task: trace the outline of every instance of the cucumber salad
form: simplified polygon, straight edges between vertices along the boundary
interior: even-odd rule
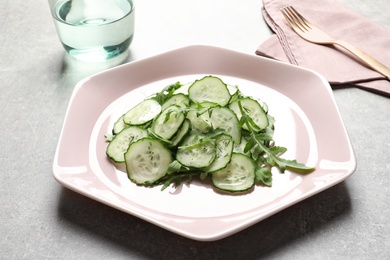
[[[137,185],[152,186],[162,185],[163,190],[171,185],[177,188],[183,181],[191,181],[194,177],[203,180],[210,179],[212,184],[216,189],[229,192],[243,192],[251,190],[258,184],[262,186],[272,186],[271,167],[278,167],[282,174],[286,169],[301,173],[309,173],[315,169],[293,160],[287,160],[280,157],[287,149],[276,145],[273,139],[274,125],[274,118],[268,114],[267,105],[251,97],[244,96],[237,87],[225,84],[220,78],[213,76],[206,76],[189,84],[184,85],[179,82],[168,86],[161,91],[144,100],[123,114],[113,125],[112,134],[106,136],[108,143],[106,154],[113,162],[125,164],[128,178]]]

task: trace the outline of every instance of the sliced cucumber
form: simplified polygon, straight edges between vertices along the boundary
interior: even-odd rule
[[[200,116],[198,115],[196,111],[189,111],[187,114],[187,119],[191,122],[192,130],[195,133],[206,133],[210,131],[211,127],[211,125],[207,122]]]
[[[176,158],[182,165],[190,167],[198,168],[202,168],[210,166],[214,162],[216,155],[215,142],[212,142],[212,140],[204,138],[202,135],[191,135],[186,138],[181,146],[179,146],[176,154]]]
[[[170,106],[175,105],[179,106],[180,107],[185,107],[189,106],[190,101],[189,100],[188,96],[183,94],[184,93],[180,93],[174,95],[166,101],[164,103],[162,106],[162,110],[164,110]]]
[[[114,135],[118,134],[119,133],[124,129],[130,126],[123,121],[124,115],[123,115],[114,123],[113,130],[114,131],[112,131]]]
[[[163,138],[168,140],[172,138],[178,131],[183,123],[185,119],[185,115],[184,114],[180,109],[180,107],[173,105],[164,110],[154,121],[151,127],[152,127],[152,131],[159,136]]]
[[[188,90],[190,86],[191,86],[193,82],[189,82],[189,83],[182,84],[181,87],[177,88],[174,92],[174,94],[183,94],[188,95]]]
[[[239,122],[235,113],[231,109],[224,107],[213,107],[207,112],[202,114],[201,116],[205,121],[210,123],[213,129],[224,129],[225,133],[231,136],[234,142],[240,143],[241,137],[241,131],[239,126]]]
[[[179,144],[190,131],[191,127],[191,124],[189,120],[187,119],[186,118],[182,125],[180,129],[177,133],[172,139],[171,142],[171,146],[175,147],[176,146]]]
[[[239,144],[235,143],[234,142],[233,152],[235,153],[239,153],[244,154],[250,157],[251,156],[251,152],[250,150],[245,153],[244,151],[245,149],[246,144],[247,146],[247,140],[243,137],[242,136],[241,141]]]
[[[216,158],[214,162],[211,165],[204,169],[204,171],[210,173],[221,169],[225,167],[230,162],[232,154],[233,148],[233,143],[234,143],[231,137],[231,136],[223,134],[223,135],[218,136],[216,139]]]
[[[144,138],[148,136],[148,132],[144,129],[136,126],[128,126],[130,127],[124,129],[114,137],[107,147],[106,152],[109,158],[110,158],[116,162],[124,162],[125,160],[124,155],[125,153],[128,149],[130,144],[142,138]]]
[[[208,76],[196,81],[190,86],[188,91],[189,97],[193,102],[211,102],[216,103],[222,106],[224,106],[228,104],[230,100],[231,96],[226,84],[218,77],[211,76]]]
[[[241,119],[242,115],[242,113],[239,104],[241,104],[241,106],[244,112],[245,113],[252,119],[255,124],[254,128],[255,127],[259,128],[259,130],[265,129],[268,125],[268,118],[266,113],[259,103],[255,100],[251,98],[242,98],[232,102],[229,107],[235,112],[239,120]],[[243,129],[248,130],[247,126],[243,124]]]
[[[216,103],[204,102],[203,103],[193,104],[190,106],[190,110],[187,114],[187,118],[190,120],[193,132],[201,133],[205,133],[209,132],[211,128],[211,124],[205,121],[201,116],[201,114],[206,113],[207,113],[208,109],[213,106],[216,106]]]
[[[269,176],[268,167],[278,166],[281,171],[287,168],[300,169],[301,165],[295,161],[276,159],[286,148],[276,146],[273,139],[274,125],[274,118],[268,114],[268,107],[255,99],[243,95],[237,86],[227,85],[218,77],[207,76],[194,82],[183,85],[179,82],[168,86],[148,99],[143,101],[128,111],[115,122],[111,134],[106,135],[106,139],[109,143],[106,150],[107,155],[111,160],[119,163],[124,162],[129,179],[134,183],[154,186],[163,184],[163,189],[172,184],[178,185],[183,181],[198,175],[200,179],[211,178],[214,188],[231,192],[242,192],[251,189],[255,182],[261,181],[268,185]],[[258,169],[264,165],[268,168],[262,172]]]
[[[255,162],[250,158],[245,155],[241,154],[233,153],[230,161],[228,165],[224,168],[218,171],[212,173],[211,177],[213,185],[219,189],[226,191],[233,192],[240,192],[249,190],[254,185],[255,181]]]
[[[129,179],[133,181],[138,184],[151,184],[167,174],[169,166],[173,161],[171,153],[159,140],[155,139],[147,138],[143,138],[131,144],[128,150],[125,154],[125,158],[126,168],[128,175]]]
[[[124,123],[131,125],[142,125],[154,119],[161,111],[161,106],[157,101],[152,99],[148,99],[143,101],[131,109],[124,115],[123,119]]]

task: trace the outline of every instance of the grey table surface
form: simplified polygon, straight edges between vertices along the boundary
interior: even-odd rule
[[[362,90],[353,88],[334,90],[334,94],[354,149],[358,165],[356,172],[345,181],[236,234],[214,242],[199,242],[179,236],[142,220],[109,207],[62,187],[52,176],[52,163],[68,103],[75,84],[83,78],[121,63],[137,60],[180,47],[196,44],[203,44],[219,46],[251,54],[271,33],[262,19],[260,11],[262,2],[258,0],[236,1],[232,0],[196,1],[170,0],[162,1],[152,0],[136,1],[136,35],[127,56],[98,64],[77,62],[66,56],[58,40],[47,3],[43,0],[27,1],[3,0],[0,12],[0,98],[1,102],[0,115],[0,161],[1,206],[0,213],[0,259],[267,259],[390,259],[390,253],[390,175],[390,103],[389,98]],[[341,0],[349,7],[390,29],[389,0]]]

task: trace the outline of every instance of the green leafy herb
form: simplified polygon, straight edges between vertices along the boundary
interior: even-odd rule
[[[163,185],[161,190],[164,190],[172,184],[173,184],[174,188],[178,187],[182,182],[187,181],[191,181],[193,177],[201,175],[198,173],[200,172],[192,171],[191,172],[191,168],[183,165],[181,164],[176,160],[174,160],[169,166],[168,170],[167,175],[163,178],[152,184],[155,185]]]
[[[252,151],[252,157],[258,162],[263,163],[262,167],[260,163],[256,172],[256,179],[263,182],[264,184],[268,186],[272,184],[272,177],[270,178],[270,173],[269,169],[264,169],[264,167],[270,167],[277,166],[282,173],[284,173],[286,169],[299,173],[309,173],[315,170],[313,167],[309,167],[304,164],[300,163],[295,160],[289,160],[279,157],[279,156],[287,151],[287,148],[279,146],[267,146],[272,140],[273,126],[273,122],[269,127],[268,131],[261,131],[256,125],[253,121],[248,115],[239,102],[239,105],[242,115],[240,122],[243,126],[245,124],[249,130],[250,134],[247,144],[244,149],[244,152]]]
[[[272,186],[272,174],[270,169],[266,167],[257,167],[255,173],[255,179],[256,183],[258,183],[260,182],[267,186]]]
[[[156,93],[154,97],[151,99],[154,99],[161,105],[170,98],[174,95],[175,90],[176,90],[182,86],[183,85],[179,82],[176,82],[176,83],[169,85],[166,87],[160,92]]]
[[[250,189],[256,184],[266,186],[272,186],[273,172],[275,166],[282,173],[288,170],[303,174],[312,172],[314,168],[293,160],[288,160],[281,157],[288,149],[275,144],[273,139],[275,119],[269,114],[267,105],[242,94],[237,86],[231,86],[229,91],[226,85],[218,78],[211,76],[207,76],[200,80],[196,80],[189,88],[191,92],[186,88],[179,90],[183,85],[179,82],[166,86],[162,91],[155,94],[152,98],[165,107],[160,113],[141,125],[135,125],[148,133],[143,142],[138,141],[139,146],[129,145],[126,155],[139,149],[142,151],[139,162],[133,160],[124,162],[132,165],[139,164],[137,170],[141,173],[134,176],[142,176],[143,171],[149,167],[156,169],[161,168],[163,173],[156,178],[152,176],[148,180],[140,179],[138,184],[150,186],[162,185],[162,191],[170,186],[177,187],[182,183],[189,182],[194,178],[202,180],[210,178],[215,188],[231,192],[244,192]],[[147,153],[141,149],[151,140],[160,143],[162,147]],[[104,137],[109,143],[116,138],[115,134],[108,134]],[[123,153],[123,148],[118,146],[116,150],[110,152]],[[170,133],[162,137],[158,135],[164,131]],[[176,127],[170,127],[176,119],[178,123]],[[203,94],[210,91],[207,96],[207,100],[203,98]],[[160,155],[165,155],[165,160],[161,160]],[[151,152],[149,157],[142,156]],[[221,110],[230,112],[224,114]],[[176,96],[178,91],[181,96]],[[128,170],[129,178],[132,179]]]

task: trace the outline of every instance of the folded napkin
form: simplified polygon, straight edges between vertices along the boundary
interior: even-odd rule
[[[382,75],[364,65],[353,56],[338,46],[313,44],[299,37],[289,26],[280,10],[281,8],[291,5],[309,21],[335,38],[349,42],[373,57],[386,66],[390,67],[390,31],[382,27],[370,20],[350,10],[335,0],[263,0],[263,17],[275,34],[256,49],[256,54],[276,59],[317,71],[327,79],[333,88],[354,86],[390,96],[390,82]]]

